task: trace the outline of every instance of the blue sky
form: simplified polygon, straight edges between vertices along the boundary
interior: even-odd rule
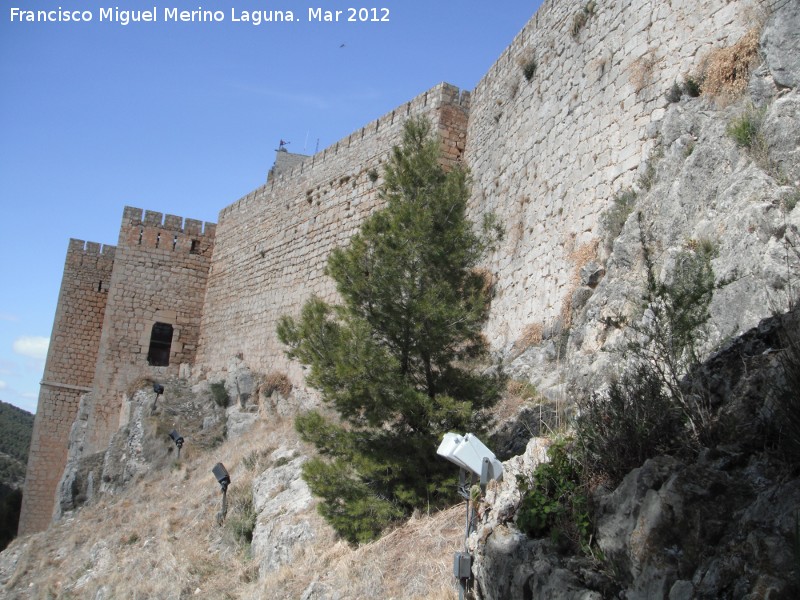
[[[539,1],[405,0],[346,2],[335,0],[119,0],[107,3],[94,0],[8,0],[0,13],[0,200],[4,212],[0,225],[0,398],[34,413],[69,237],[115,245],[125,204],[216,223],[218,211],[263,183],[280,139],[290,140],[289,151],[310,154],[329,145],[443,80],[471,90],[539,6]],[[11,7],[23,10],[90,10],[91,22],[20,22],[11,20]],[[127,24],[100,21],[100,8],[115,7],[125,10],[156,10],[158,22]],[[164,22],[164,8],[192,9],[222,10],[224,22]],[[232,21],[232,9],[240,19],[243,11],[292,11],[298,21],[255,24]],[[346,22],[349,7],[388,8],[389,22]],[[308,22],[309,7],[343,11],[340,22]]]

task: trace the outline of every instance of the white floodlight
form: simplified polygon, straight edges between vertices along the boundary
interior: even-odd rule
[[[465,538],[465,552],[455,552],[454,563],[454,576],[458,580],[459,592],[459,600],[468,597],[472,584],[472,557],[467,545],[467,540],[474,529],[476,519],[475,500],[472,496],[467,474],[473,483],[479,478],[482,492],[489,480],[501,480],[503,473],[503,467],[492,451],[487,448],[477,437],[469,432],[463,436],[455,433],[446,433],[437,450],[438,454],[459,467],[459,494],[466,500],[467,512]]]
[[[463,436],[453,433],[446,433],[443,440],[437,450],[437,454],[460,467],[481,478],[483,484],[493,479],[498,480],[502,479],[503,467],[492,451],[487,448],[477,437],[470,433]]]

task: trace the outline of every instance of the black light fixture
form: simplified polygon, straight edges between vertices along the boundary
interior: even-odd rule
[[[222,501],[222,507],[220,511],[217,515],[217,520],[220,525],[224,521],[227,511],[227,496],[226,498],[227,489],[231,482],[230,476],[223,464],[220,462],[213,467],[212,472],[220,485],[223,494]]]
[[[174,429],[169,433],[169,436],[175,444],[178,450],[178,461],[180,458],[180,453],[184,442],[184,438]]]
[[[155,413],[158,397],[164,393],[164,386],[158,383],[153,383],[153,390],[156,395],[154,399],[153,404],[151,408],[151,415]]]

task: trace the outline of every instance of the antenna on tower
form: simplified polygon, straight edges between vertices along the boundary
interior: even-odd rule
[[[317,138],[315,152],[315,154],[318,153],[319,149],[319,138]]]

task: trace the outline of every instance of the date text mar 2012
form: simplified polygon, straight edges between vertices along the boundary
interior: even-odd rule
[[[328,10],[318,7],[308,7],[308,21],[315,22],[386,22],[390,21],[390,9],[383,7],[375,7],[347,8],[343,10]]]

